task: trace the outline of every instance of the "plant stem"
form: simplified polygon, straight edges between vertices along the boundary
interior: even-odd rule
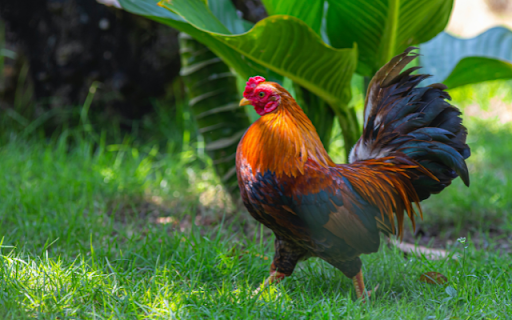
[[[371,77],[365,76],[363,79],[363,98],[366,98],[369,84],[372,78]]]
[[[294,84],[296,95],[296,100],[313,124],[326,150],[328,151],[331,139],[333,125],[335,117],[335,112],[324,100],[312,92],[297,84]]]
[[[388,0],[388,12],[384,34],[382,38],[381,48],[380,53],[380,59],[379,67],[384,65],[387,62],[393,57],[395,56],[396,46],[396,38],[399,20],[399,14],[400,0]]]
[[[337,117],[341,128],[344,141],[344,145],[346,157],[347,163],[349,155],[352,148],[358,140],[360,136],[360,132],[357,120],[357,117],[354,108],[349,108],[341,114],[337,113]]]

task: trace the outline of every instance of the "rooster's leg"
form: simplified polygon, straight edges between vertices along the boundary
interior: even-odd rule
[[[365,288],[363,274],[361,269],[358,274],[352,278],[356,293],[358,299],[360,298],[365,299]]]
[[[362,270],[362,263],[359,257],[356,258],[351,260],[345,261],[326,259],[325,260],[331,264],[336,267],[345,274],[348,278],[352,279],[356,292],[357,298],[362,300],[363,302],[367,301],[371,294],[371,293],[377,291],[378,285],[371,291],[366,292]]]
[[[306,256],[306,251],[302,248],[299,247],[294,243],[282,239],[276,235],[275,246],[275,255],[272,264],[270,268],[270,276],[266,280],[263,287],[267,287],[269,285],[274,283],[278,283],[287,276],[290,276],[293,272],[296,265],[300,259]],[[255,293],[259,292],[260,289],[256,289]]]
[[[367,291],[365,289],[364,280],[362,270],[360,270],[357,275],[352,278],[356,293],[358,299],[362,299],[363,302],[367,302],[366,301],[371,295],[372,291],[374,292],[378,289],[378,284],[373,290]]]
[[[278,282],[286,276],[288,276],[292,274],[296,265],[300,259],[306,255],[306,250],[298,246],[294,243],[287,240],[283,239],[276,235],[275,244],[275,253],[273,261],[270,270],[271,275],[269,278],[279,279],[276,281]]]

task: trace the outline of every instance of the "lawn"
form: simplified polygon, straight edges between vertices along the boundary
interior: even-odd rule
[[[267,275],[273,251],[273,236],[252,220],[244,210],[238,209],[227,201],[205,157],[193,144],[180,153],[173,153],[152,143],[140,143],[127,136],[116,144],[91,137],[88,129],[65,130],[49,138],[12,132],[2,133],[0,150],[0,319],[241,319],[466,319],[503,319],[512,317],[512,220],[508,215],[512,210],[512,144],[512,123],[501,113],[496,114],[491,98],[509,103],[510,84],[492,83],[453,91],[454,101],[467,110],[464,120],[469,130],[471,187],[467,188],[458,180],[442,194],[429,199],[424,205],[425,217],[420,235],[409,234],[407,239],[446,248],[450,258],[434,261],[415,256],[406,256],[396,248],[383,244],[379,253],[363,256],[365,278],[369,288],[380,287],[369,303],[363,304],[355,298],[352,282],[327,264],[315,259],[303,262],[293,275],[278,285],[257,295],[253,293]],[[426,284],[418,280],[421,274],[430,271],[440,272],[449,279],[445,285]]]

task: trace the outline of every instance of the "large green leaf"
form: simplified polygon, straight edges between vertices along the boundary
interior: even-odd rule
[[[288,15],[293,16],[303,21],[313,29],[319,35],[322,22],[323,14],[324,0],[262,0],[263,3],[269,15]]]
[[[238,34],[243,33],[249,30],[254,24],[239,17],[233,4],[231,0],[214,0],[208,2],[209,7],[212,12],[227,29],[233,34]]]
[[[172,20],[179,22],[186,22],[181,17],[157,5],[158,0],[119,0],[120,5],[127,11],[140,15],[151,17],[155,17]]]
[[[274,73],[269,73],[269,70],[254,62],[248,61],[238,52],[212,36],[207,32],[205,32],[191,25],[181,17],[164,8],[157,5],[158,0],[119,0],[122,7],[126,10],[133,13],[144,16],[188,34],[205,45],[241,76],[247,78],[256,74],[259,74],[275,80],[279,80]],[[229,34],[230,31],[220,23],[219,19],[214,17],[217,23],[217,27],[223,30]],[[238,30],[240,23],[236,22],[226,23],[233,26],[233,30]],[[221,17],[224,21],[233,16],[225,15]],[[230,0],[214,0],[225,2]],[[204,8],[204,3],[198,0]],[[214,15],[208,10],[210,16]]]
[[[475,83],[490,80],[510,78],[510,62],[512,62],[512,31],[503,27],[495,27],[473,38],[465,39],[455,37],[443,32],[429,42],[425,43],[420,46],[420,64],[424,67],[423,72],[433,75],[426,83],[443,82],[451,88],[471,83]]]
[[[331,44],[337,48],[350,48],[355,41],[359,46],[359,58],[358,73],[367,76],[371,76],[383,65],[396,55],[400,53],[409,46],[428,41],[444,29],[448,21],[453,4],[453,0],[327,0],[329,4],[327,15],[327,31]]]
[[[249,32],[239,35],[228,35],[220,22],[200,0],[173,0],[159,3],[182,17],[192,25],[201,31],[208,32],[211,36],[255,62],[293,80],[295,82],[321,97],[336,108],[344,108],[350,99],[350,80],[356,65],[357,49],[335,49],[325,44],[317,34],[301,20],[290,16],[272,16],[258,22]]]
[[[512,64],[508,62],[484,57],[468,57],[462,59],[457,65],[449,76],[443,82],[449,89],[464,85],[498,79],[512,79]]]

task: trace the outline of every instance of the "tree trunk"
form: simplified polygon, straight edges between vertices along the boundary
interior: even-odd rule
[[[346,161],[348,162],[348,158],[351,150],[360,137],[361,133],[359,127],[356,113],[354,108],[350,108],[341,115],[338,115],[338,120],[341,128],[344,141],[344,145],[346,157]]]

